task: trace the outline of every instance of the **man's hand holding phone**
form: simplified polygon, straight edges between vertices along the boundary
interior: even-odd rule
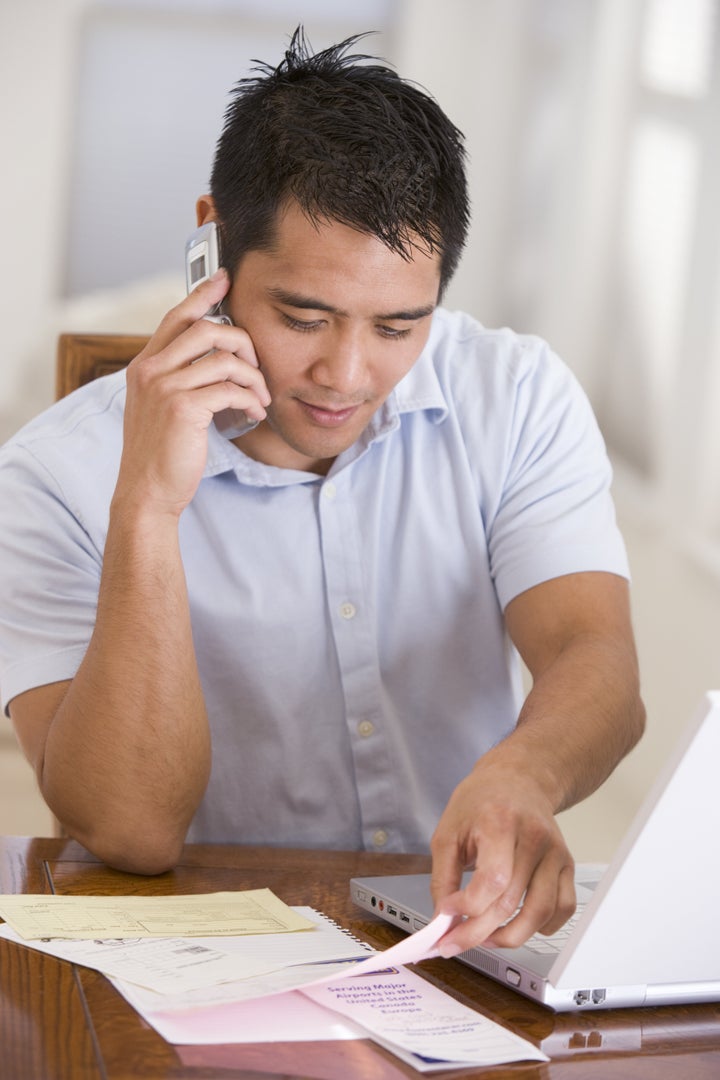
[[[227,273],[220,269],[168,312],[143,351],[128,365],[123,454],[115,499],[131,502],[149,512],[178,516],[193,497],[202,476],[207,454],[207,430],[217,414],[229,409],[244,414],[253,422],[263,421],[270,398],[251,339],[244,329],[205,318],[222,302],[230,286]]]

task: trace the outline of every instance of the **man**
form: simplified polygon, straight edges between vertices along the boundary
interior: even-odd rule
[[[198,201],[198,223],[218,222],[225,267],[168,313],[146,347],[124,372],[84,388],[23,429],[3,450],[0,472],[2,564],[0,638],[2,698],[48,804],[69,833],[114,866],[152,874],[171,866],[188,839],[432,852],[435,901],[467,919],[446,936],[447,955],[488,938],[506,946],[560,926],[574,908],[573,863],[553,816],[593,790],[638,739],[643,723],[622,543],[615,528],[605,450],[586,400],[568,371],[541,341],[486,329],[436,307],[462,250],[469,219],[461,136],[432,99],[385,67],[348,54],[354,39],[314,56],[298,31],[278,69],[263,68],[238,85],[219,141],[209,194]],[[225,438],[213,418],[229,408],[248,422],[240,435]],[[516,648],[532,673],[533,687],[520,711]],[[221,302],[235,325],[219,325],[203,318]],[[469,887],[458,891],[463,868],[476,867]]]

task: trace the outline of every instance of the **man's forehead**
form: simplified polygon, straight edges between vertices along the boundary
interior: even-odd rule
[[[416,321],[431,314],[439,301],[441,269],[439,254],[418,253],[413,257],[406,257],[392,250],[373,234],[365,233],[334,221],[315,223],[298,209],[284,213],[272,245],[248,251],[238,264],[234,278],[272,302],[289,306],[297,310],[324,311],[339,316],[353,314],[386,321]]]
[[[283,241],[297,234],[316,238],[318,242],[340,235],[349,234],[373,245],[377,245],[404,262],[410,264],[416,261],[428,261],[435,264],[440,274],[442,256],[439,250],[430,248],[421,237],[409,232],[400,249],[387,242],[386,239],[369,229],[362,229],[353,224],[330,215],[316,215],[302,207],[295,199],[289,199],[278,208],[270,234],[272,238],[267,250],[276,251],[282,246]]]

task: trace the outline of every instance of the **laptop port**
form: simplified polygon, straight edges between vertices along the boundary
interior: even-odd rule
[[[401,911],[399,914],[400,921],[403,922],[408,923],[411,921],[410,920],[409,916],[405,913]]]
[[[594,1050],[603,1048],[603,1037],[601,1032],[597,1031],[592,1031],[588,1033],[575,1032],[571,1035],[567,1043],[568,1050]]]
[[[590,990],[577,990],[574,995],[574,1001],[576,1005],[581,1006],[587,1004],[590,1000]]]
[[[592,1003],[596,1005],[602,1004],[605,1000],[606,996],[606,988],[599,988],[592,991]]]
[[[397,917],[397,909],[389,905],[387,907],[387,911],[390,916]]]

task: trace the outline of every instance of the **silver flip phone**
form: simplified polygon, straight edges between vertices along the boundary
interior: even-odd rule
[[[195,230],[189,237],[185,246],[186,291],[189,293],[213,275],[220,268],[220,253],[217,226],[215,222],[210,222]],[[221,303],[205,317],[218,323],[231,324],[231,320],[222,309]]]
[[[210,222],[191,232],[185,246],[185,264],[187,293],[191,292],[214,274],[220,266],[220,247],[216,222]],[[233,439],[247,433],[258,425],[258,421],[249,419],[243,411],[231,409],[225,409],[215,415],[214,422],[218,431],[228,439]],[[223,311],[222,301],[204,316],[206,320],[222,324],[232,325],[232,319]]]

